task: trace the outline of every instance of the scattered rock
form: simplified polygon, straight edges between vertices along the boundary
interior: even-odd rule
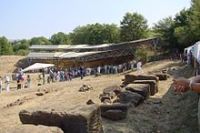
[[[166,69],[162,69],[162,73],[166,74],[168,70]]]
[[[158,90],[158,82],[154,80],[136,80],[132,83],[137,84],[149,84],[150,88],[150,95],[155,95],[156,92],[157,94]]]
[[[86,103],[88,105],[95,104],[90,98]]]
[[[167,74],[159,73],[154,74],[160,79],[158,80],[167,80],[168,76]]]
[[[140,94],[128,91],[124,91],[122,92],[118,95],[120,103],[127,104],[133,104],[135,106],[139,105],[140,103],[144,101],[144,97],[141,95]]]
[[[79,92],[85,92],[90,90],[94,90],[92,89],[94,88],[89,85],[86,85],[84,84],[80,87]]]
[[[115,104],[111,105],[102,105],[100,106],[101,110],[101,116],[108,119],[116,121],[119,120],[125,119],[127,115],[128,106],[125,104]]]
[[[18,99],[12,103],[6,105],[4,108],[7,108],[20,105],[24,104],[25,102],[31,99],[33,98],[31,98],[23,97],[22,99]]]
[[[121,90],[121,87],[119,86],[110,86],[108,87],[103,90],[103,94],[106,95],[108,95],[112,100],[115,96],[114,90]]]
[[[42,92],[36,92],[36,95],[39,96],[43,96],[45,94]]]
[[[119,110],[115,109],[117,110],[109,110],[102,113],[102,117],[109,119],[114,121],[121,120],[125,119],[127,115],[127,112],[121,111],[123,110]]]
[[[110,101],[111,104],[111,98],[108,96],[101,96],[100,99],[103,104],[105,101],[106,99],[106,101]]]
[[[101,112],[105,112],[109,110],[121,110],[125,112],[128,110],[128,105],[127,104],[123,104],[119,103],[120,104],[106,105],[102,105],[100,106]]]
[[[114,102],[112,103],[117,104],[115,103],[120,103],[120,100],[118,98],[112,101]]]
[[[124,88],[128,91],[134,92],[139,94],[143,96],[144,98],[148,98],[150,94],[150,86],[147,84],[130,84],[128,85]]]
[[[157,77],[154,75],[135,75],[127,74],[126,76],[125,74],[125,79],[123,79],[123,81],[128,82],[132,82],[136,80],[153,80],[158,81],[158,77]]]

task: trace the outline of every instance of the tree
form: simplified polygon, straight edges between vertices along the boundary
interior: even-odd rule
[[[177,46],[177,41],[175,35],[174,37],[174,32],[175,28],[174,30],[175,25],[174,20],[173,21],[172,17],[167,17],[169,18],[166,18],[162,20],[161,20],[156,24],[154,25],[153,29],[156,34],[155,36],[160,38],[164,47],[167,48],[176,48]]]
[[[48,45],[52,43],[47,39],[48,38],[43,37],[35,37],[30,40],[30,45]]]
[[[79,26],[77,27],[76,27],[70,35],[71,41],[72,39],[72,44],[84,44],[88,43],[88,39],[87,35],[88,37],[87,33],[88,29],[87,31],[88,26]]]
[[[89,24],[85,26],[80,26],[74,29],[73,33],[71,33],[71,36],[72,44],[89,44],[93,45],[97,44],[110,43],[119,42],[119,37],[120,33],[119,32],[119,28],[114,24],[108,25],[110,24],[101,24],[98,23],[94,24]]]
[[[120,35],[121,41],[128,41],[137,40],[142,38],[146,38],[148,34],[148,29],[147,20],[141,15],[137,13],[126,13],[125,17],[124,15],[122,22],[121,20],[121,27],[120,25],[121,30]]]
[[[30,50],[28,50],[30,45],[30,41],[28,40],[23,39],[23,40],[16,41],[12,43],[13,47],[13,50],[15,54],[20,55],[27,55],[29,51]]]
[[[174,36],[176,37],[179,48],[182,49],[192,44],[193,42],[193,36],[190,26],[189,21],[191,14],[191,10],[189,9],[184,9],[181,11],[175,16],[174,21],[175,25],[174,30]]]
[[[136,49],[135,52],[135,54],[134,54],[137,60],[141,60],[145,62],[148,61],[148,52],[144,49],[138,48],[140,49]]]
[[[69,35],[65,34],[61,32],[60,32],[58,33],[57,33],[51,36],[50,40],[53,45],[62,44],[70,44],[71,43]]]
[[[200,0],[192,0],[191,12],[190,21],[189,19],[190,25],[190,27],[192,31],[194,39],[194,42],[199,41],[200,37]]]
[[[13,51],[12,46],[7,39],[8,38],[2,37],[0,37],[0,55],[8,55],[13,54]]]
[[[177,13],[174,19],[170,17],[164,19],[158,22],[153,28],[156,35],[162,39],[163,44],[166,44],[169,49],[169,50],[176,49],[183,50],[184,48],[189,46],[198,40],[199,38],[195,36],[195,33],[198,33],[198,27],[194,28],[197,29],[194,31],[192,30],[191,25],[191,18],[192,10],[190,9],[184,9]],[[198,18],[196,21],[198,22]],[[199,20],[200,22],[200,19]]]
[[[120,31],[119,27],[116,27],[118,26],[114,24],[108,25],[110,24],[105,24],[103,25],[103,29],[104,41],[102,42],[107,43],[116,43],[120,41]]]

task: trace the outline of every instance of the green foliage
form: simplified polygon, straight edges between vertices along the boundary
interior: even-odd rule
[[[111,25],[107,24],[101,24],[97,23],[95,24],[89,24],[85,26],[80,26],[74,29],[73,33],[71,33],[71,36],[72,44],[89,44],[93,45],[97,44],[110,43],[118,42],[119,40],[119,29],[116,25],[112,24]]]
[[[12,46],[9,42],[5,37],[0,37],[0,55],[6,55],[13,54],[13,50]]]
[[[121,30],[120,35],[121,41],[129,41],[136,40],[140,39],[145,38],[148,36],[148,29],[147,20],[141,15],[137,13],[126,13],[126,14],[121,22]]]
[[[24,39],[22,40],[16,41],[12,43],[13,47],[13,50],[15,54],[20,55],[27,55],[28,54],[29,44],[30,46],[30,41]]]
[[[166,48],[172,48],[176,47],[177,42],[175,37],[174,36],[174,24],[175,26],[173,19],[171,17],[167,17],[169,18],[166,18],[162,20],[161,20],[156,24],[155,25],[153,28],[155,33],[156,33],[155,36],[160,38],[162,40],[163,44]]]
[[[136,49],[135,54],[135,56],[137,60],[141,60],[145,62],[148,61],[148,53],[145,49],[141,48],[137,48],[139,49]]]
[[[24,56],[28,55],[29,51],[25,49],[19,49],[15,54],[19,55]]]
[[[182,49],[193,43],[194,43],[193,36],[193,34],[190,28],[189,19],[191,14],[191,10],[190,9],[186,10],[184,9],[181,11],[175,16],[174,21],[175,25],[174,30],[174,36],[177,40],[177,42],[178,48]]]
[[[47,39],[48,38],[43,37],[35,37],[30,40],[30,45],[48,45],[52,43]]]
[[[173,49],[171,48],[177,48],[181,50],[185,49],[184,48],[189,46],[193,44],[198,41],[199,41],[200,37],[200,1],[198,0],[192,0],[192,5],[190,9],[184,9],[177,14],[174,19],[170,18],[166,18],[160,21],[155,25],[153,29],[157,36],[161,38],[163,43],[166,44],[168,49],[171,50]]]
[[[189,19],[189,22],[191,30],[193,34],[193,37],[194,41],[199,41],[200,39],[200,0],[192,0],[191,15]]]
[[[69,35],[65,34],[61,32],[60,32],[58,33],[57,33],[51,36],[50,40],[53,45],[66,44],[70,44],[71,43]]]

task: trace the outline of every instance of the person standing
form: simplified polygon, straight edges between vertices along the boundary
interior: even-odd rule
[[[138,74],[142,74],[143,73],[142,66],[142,62],[139,60],[137,63],[137,70]]]
[[[43,85],[44,85],[46,81],[45,76],[45,69],[42,70],[42,75]]]
[[[79,68],[81,80],[83,79],[84,75],[84,71],[82,66],[80,66],[80,70]]]
[[[2,77],[0,75],[0,94],[2,92],[3,84]]]
[[[99,66],[98,65],[97,70],[98,75],[100,75],[101,71],[101,67]]]
[[[31,84],[31,80],[30,75],[27,75],[27,88],[30,88]]]
[[[49,71],[49,74],[51,82],[54,82],[54,74],[51,68]]]
[[[6,87],[5,87],[7,92],[11,91],[10,90],[10,78],[11,77],[7,76],[5,78]]]

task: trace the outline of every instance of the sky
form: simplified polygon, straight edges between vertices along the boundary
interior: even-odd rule
[[[0,36],[4,36],[10,40],[15,39],[29,39],[33,37],[44,36],[48,38],[52,35],[58,32],[62,32],[67,33],[72,32],[74,28],[88,24],[99,23],[115,24],[120,25],[120,21],[122,21],[124,15],[128,12],[136,12],[142,14],[147,20],[149,25],[152,26],[160,20],[169,16],[173,16],[177,13],[184,8],[190,8],[190,0],[0,0]]]

